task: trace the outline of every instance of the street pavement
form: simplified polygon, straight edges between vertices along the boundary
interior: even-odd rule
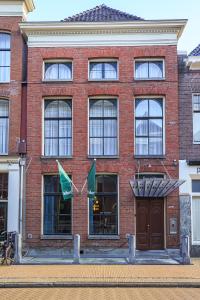
[[[70,300],[135,300],[200,300],[200,289],[186,288],[121,288],[52,288],[31,288],[33,289],[28,288],[26,289],[0,289],[0,300],[47,300],[61,300],[65,299]]]
[[[200,287],[200,259],[194,259],[191,265],[24,265],[0,266],[0,287],[22,287],[20,288],[29,287],[88,287],[158,287]]]

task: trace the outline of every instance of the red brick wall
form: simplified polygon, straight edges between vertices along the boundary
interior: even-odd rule
[[[0,98],[2,97],[8,99],[10,104],[9,127],[9,155],[15,155],[18,151],[18,141],[20,137],[21,112],[21,82],[23,78],[22,70],[23,66],[23,53],[24,43],[20,31],[18,23],[21,21],[21,17],[0,17],[0,32],[7,32],[11,34],[11,79],[10,83],[0,83]]]
[[[88,211],[87,196],[75,195],[73,202],[73,234],[77,233],[81,234],[82,246],[99,245],[103,246],[114,245],[118,246],[123,245],[126,233],[135,233],[135,217],[134,204],[135,200],[129,182],[137,171],[137,162],[134,158],[134,96],[155,95],[165,96],[166,128],[166,157],[162,160],[171,177],[178,178],[178,166],[173,165],[174,158],[178,162],[179,157],[178,144],[178,99],[177,66],[177,50],[175,46],[151,46],[149,47],[116,47],[76,48],[29,48],[28,59],[28,125],[27,129],[28,149],[28,158],[31,162],[27,174],[27,198],[26,235],[32,232],[33,238],[25,241],[31,246],[41,246],[67,244],[61,242],[40,240],[41,228],[42,174],[57,173],[57,168],[55,160],[42,158],[42,108],[43,98],[50,96],[67,96],[72,97],[73,109],[73,159],[59,159],[67,172],[72,174],[73,180],[77,187],[81,189],[90,167],[91,161],[87,158],[88,128],[88,96],[113,95],[119,98],[119,139],[120,143],[118,159],[97,159],[97,173],[115,173],[119,175],[119,225],[120,241],[94,241],[88,240]],[[133,60],[140,57],[165,57],[166,71],[166,81],[146,81],[137,82],[133,80]],[[73,59],[73,82],[61,83],[42,83],[42,75],[43,59],[52,58]],[[119,58],[119,82],[88,82],[88,59],[93,58]],[[153,159],[149,160],[140,160],[140,172],[159,172],[166,173],[160,159]],[[179,210],[178,193],[176,190],[167,200],[167,221],[170,216],[179,218]],[[177,247],[179,243],[179,236],[170,236],[167,223],[167,247]],[[151,168],[147,167],[150,162]]]

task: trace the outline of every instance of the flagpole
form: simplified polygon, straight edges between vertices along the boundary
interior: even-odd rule
[[[70,181],[73,186],[78,193],[79,193],[79,191],[75,185],[69,177],[69,179]],[[59,162],[56,158],[56,162],[59,163]]]
[[[83,186],[81,190],[81,195],[85,187],[87,182],[87,178],[86,178]]]

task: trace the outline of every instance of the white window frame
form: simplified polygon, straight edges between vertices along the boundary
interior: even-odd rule
[[[4,153],[0,153],[0,156],[7,156],[9,152],[10,136],[10,103],[9,99],[5,98],[0,96],[0,101],[3,100],[7,101],[8,103],[8,132],[7,143],[8,141],[7,147],[8,151]]]
[[[48,60],[43,60],[42,81],[45,82],[69,82],[73,81],[73,60],[67,59],[46,59]],[[69,79],[46,79],[45,76],[45,64],[48,63],[56,64],[63,63],[71,63],[72,65],[72,71],[71,78]]]
[[[10,69],[9,80],[7,81],[0,81],[0,84],[10,83],[11,79],[11,32],[5,31],[0,31],[0,34],[6,34],[10,36],[10,50],[9,48],[10,54]]]
[[[42,105],[42,147],[41,151],[43,159],[44,158],[57,158],[55,157],[69,159],[73,157],[73,126],[74,122],[73,105],[73,101],[72,97],[66,96],[67,97],[62,96],[64,97],[47,97],[43,98]],[[71,100],[72,106],[72,144],[71,155],[69,156],[45,156],[45,101],[47,100]]]
[[[155,58],[138,58],[134,59],[134,80],[143,81],[147,81],[151,80],[150,81],[154,80],[157,81],[161,80],[161,81],[166,79],[165,76],[166,76],[165,67],[165,60],[166,59],[157,57]],[[152,62],[154,61],[161,61],[163,64],[163,76],[162,78],[158,77],[144,78],[137,78],[136,75],[136,63],[139,62]]]
[[[99,58],[97,59],[89,59],[88,62],[88,81],[118,81],[119,79],[119,63],[118,59],[107,58],[103,59],[105,58]],[[103,63],[106,62],[104,63],[109,62],[107,63],[112,62],[116,62],[117,64],[117,77],[113,79],[91,79],[90,76],[90,63]]]
[[[166,155],[166,113],[165,104],[166,100],[165,97],[156,95],[157,96],[150,96],[146,95],[148,96],[142,96],[134,97],[134,142],[134,156],[137,157],[152,158],[162,157]],[[136,100],[139,99],[162,99],[163,107],[163,153],[160,155],[142,155],[136,154],[136,129],[136,112],[135,108]]]
[[[119,134],[119,100],[117,96],[116,97],[112,96],[103,95],[101,96],[96,96],[92,97],[92,96],[88,98],[88,152],[88,157],[91,158],[99,158],[108,159],[119,158],[119,150],[120,152],[119,145],[120,145],[119,142],[120,137]],[[94,100],[92,99],[97,100],[105,100],[103,99],[116,100],[117,102],[117,155],[99,155],[101,156],[95,155],[90,155],[90,100]]]
[[[200,245],[200,241],[195,241],[193,237],[193,201],[195,201],[195,199],[199,199],[200,202],[200,193],[198,193],[192,192],[191,195],[191,223],[192,229],[191,227],[192,231],[191,229],[192,243],[192,245]],[[191,178],[191,192],[192,190],[192,181],[195,180],[200,180],[200,178]]]
[[[194,141],[194,115],[195,113],[193,108],[194,102],[194,98],[195,96],[199,96],[200,98],[200,93],[193,93],[192,96],[192,121],[193,125],[192,123],[193,133],[193,144],[198,144],[196,145],[200,144],[200,141]]]

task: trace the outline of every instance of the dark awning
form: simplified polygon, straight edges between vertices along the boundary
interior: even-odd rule
[[[156,178],[152,179],[153,178],[149,179],[135,179],[130,181],[130,184],[133,190],[135,197],[166,197],[176,189],[182,184],[186,181],[182,180],[170,179],[160,179]]]

